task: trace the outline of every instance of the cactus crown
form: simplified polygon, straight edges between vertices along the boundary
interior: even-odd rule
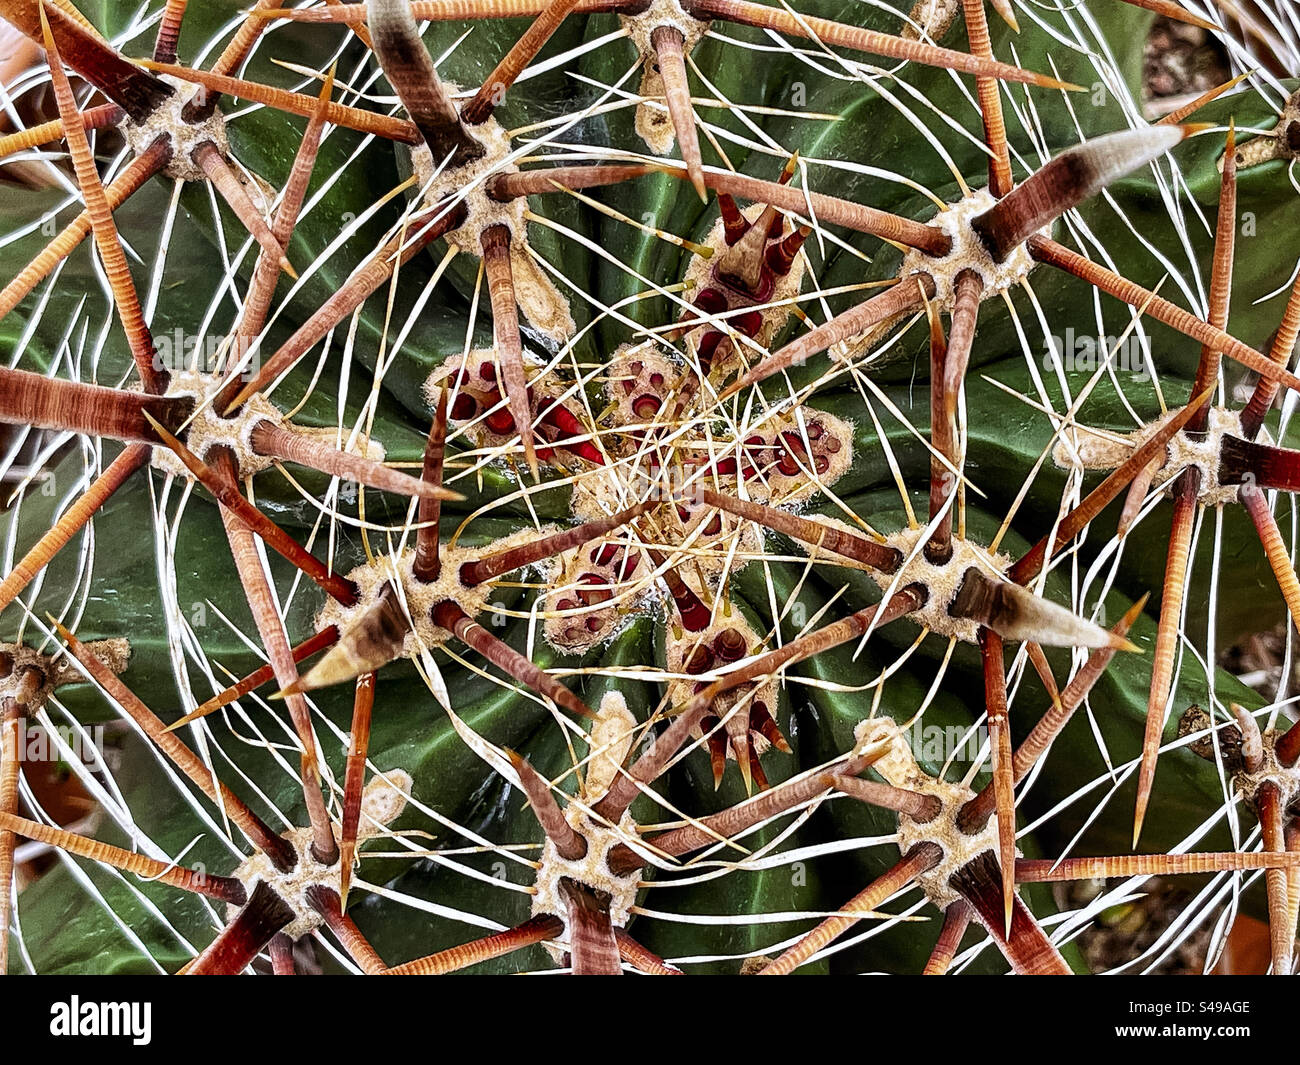
[[[315,967],[405,974],[566,968],[573,972],[1083,971],[1074,938],[1149,876],[1202,875],[1182,935],[1215,918],[1231,885],[1262,883],[1276,973],[1292,965],[1299,742],[1279,691],[1260,695],[1216,666],[1216,639],[1247,624],[1238,589],[1258,586],[1300,620],[1300,585],[1274,508],[1300,485],[1300,453],[1285,447],[1300,303],[1290,249],[1252,234],[1298,223],[1294,88],[1262,71],[1233,78],[1150,123],[1139,117],[1141,45],[1154,13],[1206,28],[1245,71],[1253,56],[1213,20],[1164,0],[1092,5],[924,2],[913,10],[722,0],[381,0],[301,6],[163,3],[91,21],[68,0],[0,0],[0,15],[46,56],[9,88],[27,125],[0,137],[0,163],[27,186],[7,212],[0,421],[14,428],[0,654],[0,970],[224,972]],[[90,810],[76,825],[57,816],[26,747],[33,728],[51,734]],[[48,848],[62,863],[17,892],[22,840]],[[68,741],[107,721],[116,739],[94,758],[76,758]],[[1108,880],[1082,908],[1048,883]],[[1194,701],[1206,709],[1171,740],[1175,719]],[[1156,966],[1166,941],[1131,964]]]

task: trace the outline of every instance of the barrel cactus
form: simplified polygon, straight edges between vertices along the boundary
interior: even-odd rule
[[[1198,929],[1210,929],[1209,968],[1239,911],[1269,919],[1273,972],[1290,972],[1295,937],[1300,740],[1281,689],[1259,693],[1218,666],[1226,644],[1300,614],[1291,538],[1300,455],[1286,446],[1300,301],[1291,233],[1298,226],[1296,99],[1202,3],[924,2],[910,10],[829,0],[332,0],[322,5],[0,0],[0,12],[33,56],[7,72],[3,281],[0,398],[9,497],[0,593],[0,884],[7,972],[707,973],[1096,971],[1076,941],[1152,876],[1193,877],[1183,913],[1126,970],[1145,971]],[[1204,26],[1241,75],[1151,121],[1142,112],[1143,42],[1156,15]],[[1054,881],[1095,882],[1084,902]]]

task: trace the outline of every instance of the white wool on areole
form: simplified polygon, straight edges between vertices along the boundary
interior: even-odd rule
[[[948,882],[954,874],[987,851],[999,853],[998,818],[993,814],[977,833],[965,833],[957,824],[961,809],[976,794],[965,785],[937,779],[924,772],[917,764],[911,748],[899,725],[890,717],[877,717],[859,723],[854,730],[859,754],[886,744],[886,753],[873,762],[872,767],[889,785],[941,799],[941,812],[930,822],[918,822],[904,814],[898,814],[898,848],[903,855],[921,843],[936,843],[944,853],[936,866],[917,876],[917,881],[929,900],[942,910],[962,897]]]
[[[685,11],[677,0],[654,0],[641,12],[619,15],[620,23],[637,50],[643,69],[634,124],[637,133],[656,155],[667,155],[671,150],[677,134],[664,102],[665,88],[652,38],[655,29],[666,26],[677,29],[683,39],[682,54],[689,55],[711,26],[710,22],[699,20]]]
[[[310,827],[292,828],[281,836],[292,845],[297,859],[292,869],[281,872],[264,852],[258,851],[243,861],[233,872],[233,877],[241,882],[250,896],[258,882],[266,883],[294,914],[294,918],[281,932],[294,941],[324,925],[324,919],[307,898],[307,893],[313,886],[338,891],[340,874],[338,862],[328,865],[318,862],[313,853],[314,834]],[[399,816],[406,807],[414,780],[404,771],[394,769],[374,779],[364,788],[357,832],[358,844],[374,836]],[[227,910],[227,919],[232,920],[241,908],[232,904]]]
[[[1018,244],[1002,262],[996,261],[984,240],[971,226],[971,221],[991,208],[998,202],[987,189],[980,189],[941,209],[928,223],[952,239],[951,251],[943,257],[933,256],[919,249],[911,248],[905,251],[899,277],[905,278],[926,274],[934,279],[935,294],[931,301],[942,310],[952,311],[955,301],[955,282],[960,273],[969,270],[975,272],[983,283],[982,299],[1001,294],[1024,281],[1036,264],[1025,243]],[[1050,226],[1040,232],[1050,236]]]
[[[587,845],[583,857],[570,860],[559,854],[550,838],[545,839],[536,879],[531,913],[557,916],[565,925],[564,938],[568,938],[568,908],[560,886],[561,879],[568,879],[610,896],[609,913],[613,927],[625,928],[635,902],[641,875],[638,869],[619,877],[611,872],[608,861],[610,851],[621,844],[631,845],[638,840],[637,826],[629,811],[624,811],[617,825],[610,825],[587,812],[603,797],[620,772],[638,732],[636,719],[627,706],[624,696],[615,689],[604,693],[588,739],[592,754],[577,800],[569,803],[563,816]]]
[[[440,549],[441,565],[438,577],[429,583],[421,580],[414,574],[415,548],[408,547],[391,555],[383,555],[350,571],[346,576],[358,589],[357,601],[349,605],[330,598],[326,600],[316,618],[317,631],[335,625],[340,633],[349,633],[377,603],[386,586],[396,579],[400,581],[401,597],[411,624],[403,646],[403,657],[414,658],[423,650],[441,646],[452,634],[433,622],[431,615],[434,606],[452,600],[468,616],[475,618],[492,608],[495,585],[491,580],[470,586],[461,581],[460,572],[464,564],[481,560],[487,549],[444,544]],[[491,543],[489,549],[493,554],[526,544],[557,531],[553,526],[540,529],[526,528]],[[532,564],[548,580],[555,565],[551,559]]]
[[[742,341],[736,341],[743,347],[745,358],[754,359],[780,329],[784,326],[796,309],[795,301],[800,292],[805,271],[806,259],[802,252],[794,257],[791,268],[786,274],[775,276],[772,292],[764,302],[757,305],[762,317],[762,326],[752,339],[756,347],[750,347]],[[685,273],[686,280],[692,284],[692,291],[697,292],[712,284],[713,269],[728,249],[725,237],[725,221],[719,216],[702,243],[713,251],[713,255],[707,258],[694,252],[688,261]],[[767,208],[764,203],[752,203],[741,209],[742,216],[752,225]],[[707,323],[693,328],[692,332],[697,334],[706,329],[716,328],[725,333],[729,322],[725,319],[714,325]],[[728,362],[736,359],[734,353]]]
[[[1246,802],[1253,804],[1261,786],[1266,783],[1271,783],[1277,789],[1280,809],[1286,810],[1300,795],[1300,765],[1286,766],[1279,761],[1276,752],[1276,743],[1283,733],[1275,729],[1269,729],[1262,733],[1262,761],[1257,771],[1249,772],[1242,768],[1232,780]]]
[[[988,550],[968,540],[958,537],[952,537],[952,554],[946,562],[937,564],[930,561],[923,550],[916,550],[926,530],[919,528],[896,531],[885,538],[886,544],[899,550],[907,560],[899,571],[868,570],[874,580],[882,589],[900,589],[912,583],[922,584],[928,592],[926,601],[907,617],[939,635],[972,643],[977,641],[979,623],[973,619],[953,617],[949,612],[968,570],[973,568],[999,578],[1013,562],[1008,556]]]
[[[1226,435],[1244,438],[1240,411],[1215,406],[1210,408],[1205,433],[1197,435],[1189,434],[1185,429],[1175,433],[1166,444],[1164,462],[1152,478],[1151,486],[1171,495],[1175,478],[1190,466],[1200,471],[1198,501],[1202,506],[1219,507],[1239,501],[1241,484],[1223,484],[1218,477],[1223,440]],[[1053,446],[1053,462],[1062,469],[1077,467],[1087,470],[1115,469],[1128,459],[1130,455],[1158,433],[1182,411],[1178,408],[1170,411],[1130,433],[1120,434],[1091,429],[1084,426],[1072,426],[1070,440],[1063,437]],[[1263,443],[1272,442],[1266,431],[1261,430],[1257,438]]]
[[[171,371],[165,397],[192,399],[195,405],[194,412],[178,437],[195,456],[204,461],[214,447],[225,447],[234,456],[237,476],[242,479],[271,468],[276,459],[256,453],[251,440],[254,429],[264,421],[278,426],[284,422],[283,414],[262,394],[254,393],[229,417],[220,416],[215,409],[215,399],[224,383],[214,375],[190,370]],[[156,445],[151,460],[154,467],[187,480],[193,476],[178,456],[165,446]]]
[[[205,179],[204,172],[192,158],[193,151],[202,143],[212,143],[223,156],[230,154],[224,115],[218,108],[197,122],[188,121],[182,112],[203,89],[169,74],[155,75],[175,90],[139,122],[127,116],[118,127],[134,155],[139,156],[161,136],[167,137],[172,149],[170,159],[162,171],[167,177],[183,181],[200,181]]]
[[[511,234],[510,261],[517,302],[532,327],[557,345],[577,331],[567,301],[533,258],[528,248],[527,225],[528,199],[522,196],[501,202],[488,195],[488,179],[494,175],[516,173],[519,167],[508,160],[512,150],[509,134],[493,116],[473,128],[473,135],[485,149],[484,155],[455,167],[442,166],[443,160],[435,158],[423,142],[411,150],[412,167],[423,193],[423,203],[430,207],[462,204],[467,211],[465,222],[444,236],[450,246],[479,258],[482,254],[481,234],[497,224],[506,227]]]

